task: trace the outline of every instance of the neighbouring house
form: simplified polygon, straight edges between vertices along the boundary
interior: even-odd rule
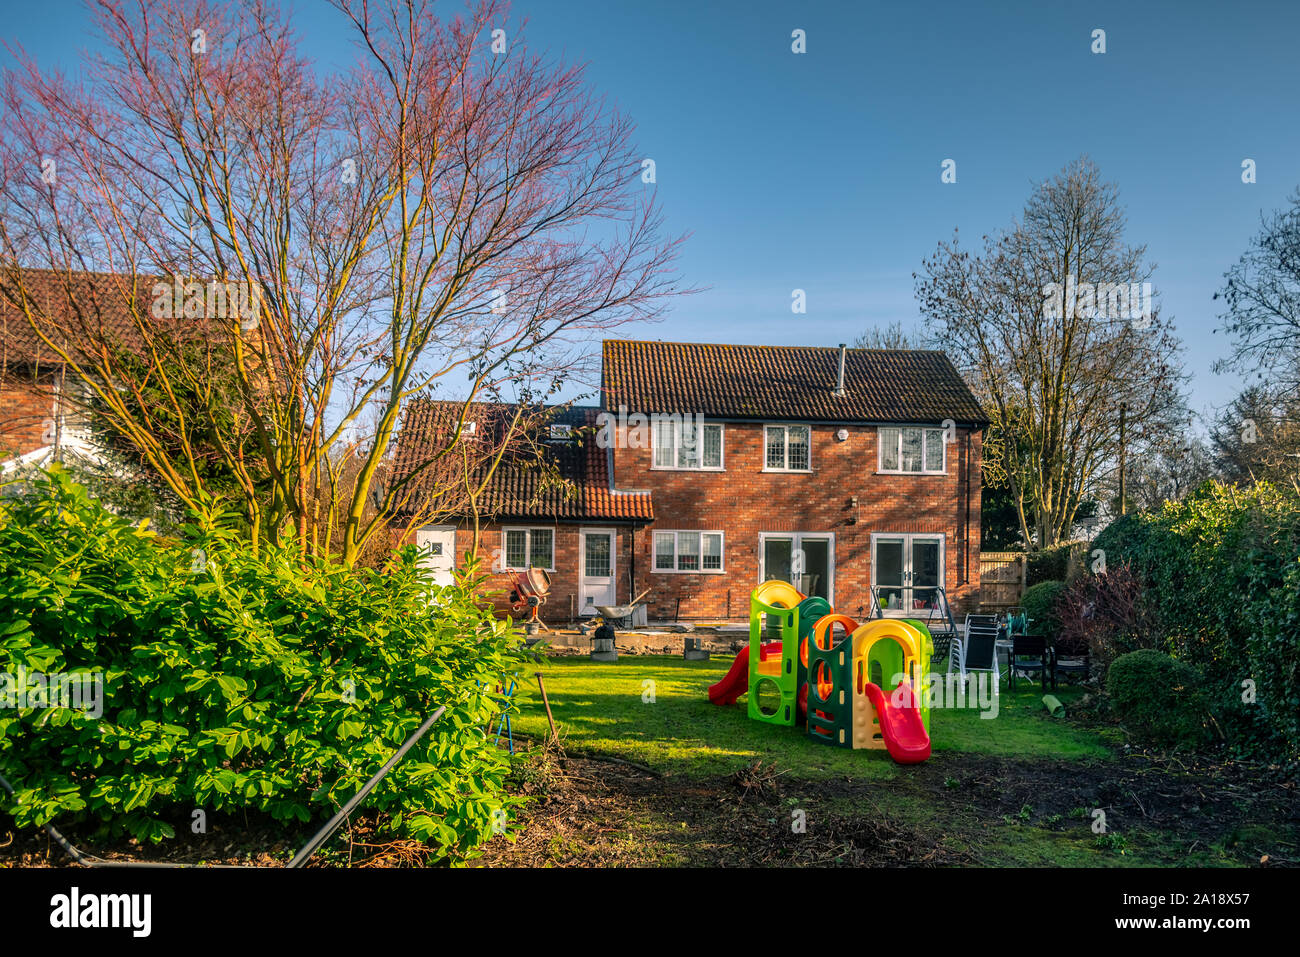
[[[125,476],[123,461],[95,442],[86,422],[85,408],[93,393],[55,350],[35,332],[27,316],[29,311],[51,342],[56,342],[82,369],[94,369],[103,349],[122,347],[126,354],[149,357],[148,339],[140,330],[145,321],[152,336],[173,345],[198,341],[214,324],[252,314],[258,302],[249,296],[247,284],[194,278],[137,276],[100,272],[27,268],[0,264],[0,473],[75,459],[86,465],[104,466]],[[254,335],[241,324],[244,336]]]
[[[40,340],[21,311],[4,291],[0,291],[0,473],[27,466],[44,466],[74,455],[89,461],[100,461],[103,453],[94,447],[75,399],[82,388],[76,375],[69,372],[60,357]],[[72,277],[46,270],[23,269],[22,286],[39,301],[39,310],[57,311],[66,316],[74,316],[76,295],[100,282],[102,290],[122,281],[122,277],[85,272]],[[86,317],[86,321],[104,322],[114,330],[125,331],[131,326],[124,307],[104,316]],[[86,296],[85,301],[113,302],[113,296]],[[8,291],[12,283],[0,283]]]
[[[566,408],[541,423],[540,457],[500,464],[476,505],[479,549],[496,587],[507,588],[509,571],[540,567],[549,571],[553,590],[544,617],[558,621],[595,614],[595,606],[626,603],[645,589],[649,620],[720,621],[746,618],[751,588],[768,577],[792,580],[807,593],[823,595],[841,612],[862,618],[876,612],[908,616],[934,608],[945,595],[957,615],[977,610],[980,561],[981,440],[988,419],[956,369],[942,352],[605,340],[600,407]],[[455,506],[444,511],[440,524],[419,528],[400,520],[395,524],[429,553],[426,560],[444,579],[474,540],[474,516]],[[407,410],[393,473],[398,479],[447,438],[447,403],[420,401]],[[472,407],[460,429],[470,441],[481,426],[474,412],[489,418],[486,407]],[[417,491],[406,514],[413,515],[422,502]]]
[[[416,399],[405,410],[392,472],[392,482],[409,481],[409,502],[395,520],[399,541],[412,541],[425,552],[424,562],[439,583],[450,583],[452,569],[471,551],[477,534],[482,571],[490,575],[500,608],[506,609],[510,570],[546,569],[553,582],[545,617],[567,620],[595,613],[588,599],[604,605],[606,596],[627,596],[616,579],[634,566],[633,532],[654,521],[650,493],[616,490],[610,478],[610,459],[600,440],[600,408],[581,406],[539,410],[522,429],[528,434],[513,440],[501,436],[514,407],[475,402],[462,412],[462,403]],[[429,525],[405,528],[421,512],[436,516]],[[503,444],[509,447],[504,459],[493,468],[492,456]],[[439,456],[450,445],[457,449],[410,478],[423,465]],[[479,491],[472,502],[467,500],[466,486]]]

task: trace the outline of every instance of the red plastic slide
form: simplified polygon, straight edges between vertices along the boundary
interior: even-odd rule
[[[920,763],[929,758],[931,751],[931,741],[924,727],[920,711],[918,707],[895,707],[880,687],[873,683],[865,683],[864,690],[876,711],[882,735],[888,751],[893,760],[901,764]]]
[[[709,688],[708,695],[711,702],[718,705],[730,705],[748,690],[749,666],[749,647],[745,646],[737,655],[732,665],[723,679]],[[763,645],[764,655],[781,654],[781,642],[771,642]]]

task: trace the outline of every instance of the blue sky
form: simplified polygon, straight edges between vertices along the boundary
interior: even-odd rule
[[[1119,187],[1128,212],[1128,241],[1147,244],[1163,313],[1173,318],[1184,342],[1197,412],[1228,401],[1240,381],[1209,372],[1224,340],[1211,334],[1220,310],[1212,295],[1257,228],[1261,211],[1281,207],[1300,182],[1300,3],[928,2],[924,3],[517,0],[513,16],[527,19],[528,44],[588,65],[591,82],[634,119],[641,151],[656,162],[659,195],[670,232],[691,234],[679,260],[683,282],[705,291],[677,300],[668,319],[659,324],[623,327],[621,334],[640,338],[829,345],[852,340],[867,326],[919,322],[911,273],[956,226],[967,244],[1012,221],[1035,183],[1086,152]],[[93,44],[76,0],[45,0],[36,4],[8,4],[1,35],[26,47],[44,63],[75,69],[79,50]],[[307,49],[330,63],[344,51],[340,30],[315,0],[295,0]],[[789,298],[796,287],[808,293],[807,315],[791,315]],[[795,27],[807,31],[807,54],[792,54],[790,34]],[[957,183],[940,183],[940,163],[948,157],[957,162]],[[1107,53],[1091,54],[1091,31],[1106,30]],[[1241,183],[1241,161],[1257,161],[1257,183]]]

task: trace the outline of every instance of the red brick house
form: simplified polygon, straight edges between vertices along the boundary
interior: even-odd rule
[[[979,577],[981,441],[987,417],[951,362],[941,352],[647,342],[608,340],[603,344],[602,407],[570,409],[556,417],[548,448],[558,481],[539,484],[535,471],[506,468],[492,484],[490,520],[481,527],[480,550],[499,570],[544,567],[551,573],[552,595],[545,617],[557,621],[593,613],[596,605],[623,603],[647,588],[649,620],[738,620],[747,616],[749,591],[764,578],[798,579],[805,591],[826,596],[843,614],[871,615],[873,587],[885,614],[907,614],[934,605],[942,588],[957,614],[976,610]],[[451,516],[445,525],[416,531],[417,542],[441,553],[430,561],[445,571],[473,538],[464,516]],[[409,412],[399,443],[396,476],[429,438],[432,404]]]
[[[71,453],[93,460],[101,454],[92,445],[74,399],[82,389],[77,377],[66,370],[60,357],[40,340],[21,310],[10,297],[18,285],[6,274],[0,280],[0,472],[24,465],[46,465]],[[123,277],[97,273],[61,274],[46,270],[22,269],[21,287],[38,302],[35,309],[61,313],[71,323],[78,315],[81,321],[103,325],[125,335],[130,327],[129,317],[120,303],[122,284],[130,282]]]

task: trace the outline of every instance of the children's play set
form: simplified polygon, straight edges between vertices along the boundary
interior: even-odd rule
[[[711,703],[728,706],[748,691],[748,716],[754,720],[775,725],[804,727],[811,737],[836,747],[883,749],[898,763],[919,763],[930,757],[929,710],[924,694],[934,645],[926,624],[915,619],[879,618],[860,625],[846,615],[836,614],[826,599],[802,594],[786,581],[770,580],[762,583],[751,595],[749,646],[742,650],[724,678],[708,690]]]

